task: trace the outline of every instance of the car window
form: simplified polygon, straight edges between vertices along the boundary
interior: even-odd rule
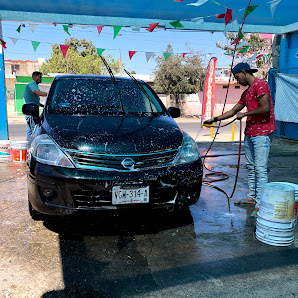
[[[143,115],[161,113],[165,113],[164,109],[160,104],[154,92],[149,89],[146,84],[142,84],[149,96],[150,100],[147,97],[133,81],[119,81],[117,82],[121,92],[122,101],[121,101],[118,88],[114,85],[110,79],[59,79],[52,87],[53,89],[48,98],[49,113],[66,114],[72,114],[70,115],[81,114],[94,115],[104,113],[122,113],[124,108],[125,113],[130,114],[139,114]]]

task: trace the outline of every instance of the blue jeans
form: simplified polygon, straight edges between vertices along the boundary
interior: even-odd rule
[[[34,124],[33,117],[31,116],[25,115],[25,118],[27,122],[27,127],[26,132],[27,136],[26,139],[28,142],[33,132],[35,127],[35,122]]]
[[[250,200],[254,200],[256,203],[255,207],[258,208],[260,203],[262,185],[268,182],[267,166],[270,148],[272,140],[272,134],[268,135],[251,137],[245,136],[244,143],[244,148],[246,160],[246,165],[248,172],[248,181],[249,191],[247,197]]]

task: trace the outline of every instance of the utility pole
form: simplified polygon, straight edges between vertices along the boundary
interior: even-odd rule
[[[119,59],[119,74],[122,78],[122,62],[121,53],[121,49],[119,49],[120,58]]]

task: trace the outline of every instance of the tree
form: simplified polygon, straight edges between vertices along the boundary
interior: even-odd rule
[[[70,46],[68,50],[65,59],[58,44],[52,44],[52,49],[51,58],[47,60],[41,67],[41,71],[45,74],[52,73],[59,73],[82,74],[109,74],[101,59],[98,55],[95,47],[90,40],[90,43],[84,39],[80,40],[76,38],[71,37],[69,40],[65,40],[65,44]],[[119,68],[119,62],[115,60],[112,56],[108,55],[109,56],[103,57],[108,61],[109,65],[114,72],[118,72]],[[85,47],[85,49],[80,53],[77,51],[79,46]]]
[[[272,63],[272,58],[271,54],[272,50],[272,43],[271,39],[262,39],[260,34],[245,34],[239,44],[243,41],[247,41],[247,43],[244,47],[250,44],[250,48],[244,53],[236,56],[236,62],[244,61],[247,62],[252,62],[248,60],[255,53],[259,54],[264,56],[260,59],[256,59],[255,65],[259,70],[256,75],[261,78],[266,80],[268,77],[268,72],[271,67]],[[229,45],[226,44],[224,45],[217,42],[216,45],[219,49],[220,48],[226,52],[224,53],[231,55],[233,54],[235,45],[229,46],[235,39],[239,35],[232,33],[225,33],[226,38]],[[238,53],[240,49],[237,49]]]
[[[189,54],[183,58],[181,54],[173,54],[165,61],[164,56],[157,56],[156,59],[157,65],[155,73],[154,89],[159,93],[165,93],[170,95],[174,101],[175,105],[181,108],[183,101],[183,94],[191,94],[199,92],[203,88],[204,78],[205,75],[201,58],[199,52],[195,53]],[[167,45],[166,52],[173,52],[171,45]]]

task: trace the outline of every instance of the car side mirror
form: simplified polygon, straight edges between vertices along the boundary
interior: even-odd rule
[[[181,113],[179,108],[175,107],[170,107],[169,106],[168,111],[172,118],[176,118],[180,117]]]
[[[37,104],[33,103],[25,103],[22,108],[22,113],[25,115],[32,116],[35,124],[37,124],[39,121],[40,120],[39,115],[39,106]]]

